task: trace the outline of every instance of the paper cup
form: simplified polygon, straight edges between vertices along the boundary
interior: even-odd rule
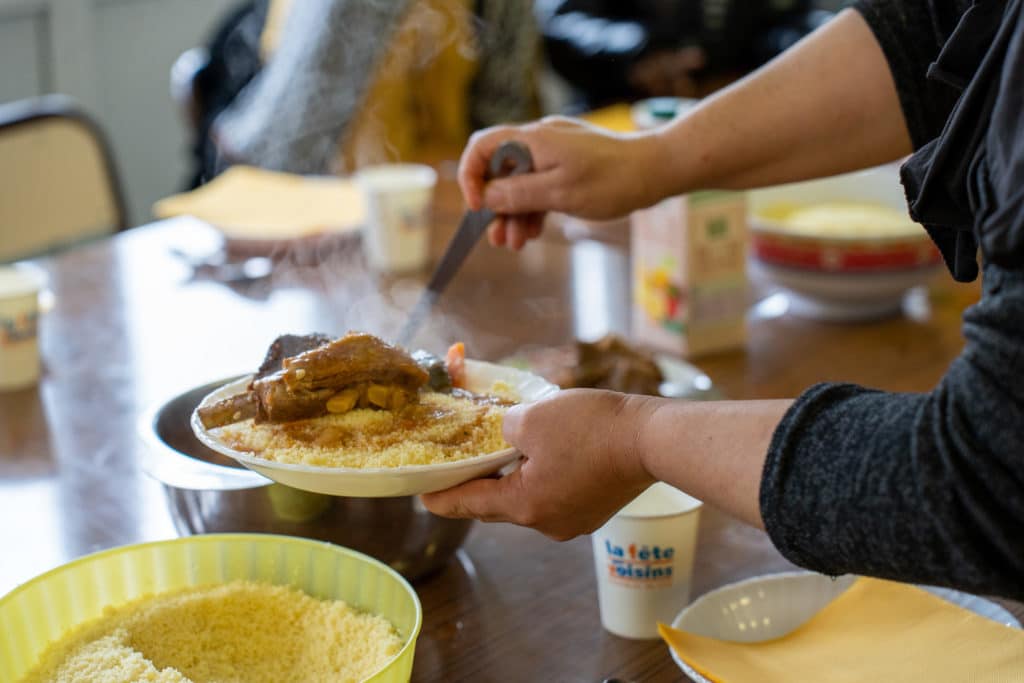
[[[677,613],[688,603],[701,502],[664,483],[655,484],[621,510],[592,535],[599,603],[602,626],[611,633],[628,638],[653,639],[658,637],[657,622],[670,623]]]
[[[25,267],[3,266],[0,270],[0,391],[16,390],[33,385],[39,380],[40,368],[38,337],[39,295],[46,281],[42,273]]]
[[[423,268],[429,262],[429,238],[430,210],[437,174],[432,167],[416,164],[388,164],[365,168],[356,173],[355,180],[363,193],[367,212],[363,235],[363,241],[369,265],[375,271],[388,273],[410,271]]]

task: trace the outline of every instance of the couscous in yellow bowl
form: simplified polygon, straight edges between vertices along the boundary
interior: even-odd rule
[[[206,535],[116,548],[80,558],[23,584],[0,600],[0,681],[73,680],[82,683],[128,680],[201,681],[205,672],[229,672],[239,680],[254,680],[252,676],[270,675],[276,680],[356,680],[386,683],[409,680],[423,612],[414,590],[397,572],[369,557],[333,544],[284,536],[245,534]]]

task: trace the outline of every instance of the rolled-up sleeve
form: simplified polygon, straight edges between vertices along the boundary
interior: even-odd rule
[[[822,384],[811,388],[796,401],[776,430],[767,458],[760,493],[763,520],[774,543],[787,558],[799,565],[827,574],[857,573],[1024,599],[1024,272],[989,266],[985,269],[983,298],[964,314],[965,349],[933,392],[920,394],[892,394],[845,384]]]

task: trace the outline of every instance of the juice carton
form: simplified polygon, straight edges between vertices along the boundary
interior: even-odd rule
[[[705,191],[666,199],[657,205],[633,214],[631,236],[633,291],[632,330],[634,340],[649,347],[690,357],[718,351],[743,347],[745,343],[745,316],[748,300],[748,284],[746,272],[746,201],[743,192]]]

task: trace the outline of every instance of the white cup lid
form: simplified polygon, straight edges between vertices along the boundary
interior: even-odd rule
[[[24,265],[13,265],[11,266],[0,266],[0,297],[9,297],[22,296],[37,293],[45,287],[46,281],[46,275],[41,269]]]
[[[427,188],[433,187],[436,183],[437,173],[432,167],[420,164],[383,164],[364,168],[357,171],[354,177],[357,184],[367,189],[382,191],[394,191]]]
[[[663,482],[656,482],[618,512],[616,517],[639,518],[649,518],[668,517],[688,513],[701,507],[702,502]]]

